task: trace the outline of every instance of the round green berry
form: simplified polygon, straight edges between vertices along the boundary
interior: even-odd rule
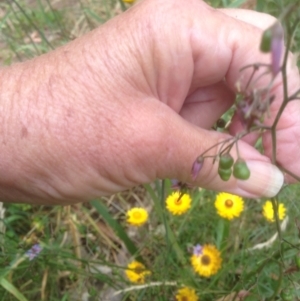
[[[239,159],[234,163],[233,168],[233,174],[236,179],[245,180],[249,179],[250,175],[250,171],[246,163],[243,159]]]
[[[230,169],[232,166],[234,162],[234,160],[232,156],[228,153],[225,154],[220,156],[219,164],[219,168],[224,169]]]
[[[229,180],[232,173],[232,171],[229,167],[229,169],[225,169],[219,168],[218,171],[218,173],[220,177],[223,181],[227,181]]]

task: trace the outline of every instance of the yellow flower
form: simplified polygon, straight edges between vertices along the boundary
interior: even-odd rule
[[[226,219],[231,220],[235,217],[239,217],[244,208],[244,202],[242,198],[236,195],[231,194],[227,193],[219,193],[216,198],[215,203],[215,207],[217,210],[218,215]]]
[[[263,207],[263,212],[262,212],[264,217],[270,222],[274,222],[275,220],[275,219],[272,202],[268,200],[269,201],[266,201]],[[279,220],[283,220],[286,214],[286,209],[283,203],[279,203],[278,206],[278,214]]]
[[[178,291],[176,295],[176,301],[198,301],[198,298],[195,292],[195,290],[187,287],[185,287],[179,290]]]
[[[201,246],[201,251],[199,252],[195,252],[191,257],[191,263],[193,267],[194,270],[201,276],[205,277],[209,277],[217,273],[221,266],[222,261],[220,253],[217,248],[213,245],[208,245]]]
[[[191,198],[188,194],[180,192],[173,192],[166,200],[166,207],[172,214],[177,215],[181,215],[187,211],[191,206]]]
[[[145,209],[136,207],[129,210],[127,212],[127,222],[132,225],[135,226],[141,226],[147,222],[148,218],[148,213]]]
[[[131,4],[135,2],[135,0],[123,0],[124,3],[128,3]]]
[[[133,261],[129,264],[128,264],[127,268],[125,271],[125,273],[127,277],[131,282],[136,283],[142,284],[145,282],[145,278],[146,276],[151,274],[152,273],[148,270],[146,270],[145,266],[141,263],[137,261]]]

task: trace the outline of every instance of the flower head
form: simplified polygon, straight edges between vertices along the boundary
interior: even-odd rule
[[[127,211],[127,222],[132,225],[135,226],[141,226],[147,222],[148,218],[148,213],[145,209],[136,207]]]
[[[187,211],[191,206],[191,198],[189,194],[184,193],[177,191],[175,193],[174,191],[171,195],[170,194],[166,200],[166,207],[172,214],[177,215],[181,215]]]
[[[213,245],[204,245],[202,248],[202,253],[199,255],[194,253],[191,257],[191,263],[195,272],[196,272],[201,276],[205,277],[209,277],[217,273],[221,266],[222,261],[220,253],[217,248]]]
[[[141,263],[137,261],[131,261],[133,262],[129,263],[125,272],[126,275],[130,282],[137,283],[143,284],[145,282],[145,278],[146,276],[151,274],[151,272],[145,268],[145,266]]]
[[[32,246],[26,253],[26,254],[31,262],[31,260],[32,260],[39,255],[39,254],[42,250],[42,247],[38,244],[36,244]]]
[[[266,201],[263,207],[263,212],[262,212],[264,217],[270,222],[274,222],[275,220],[273,207],[272,202],[268,200],[269,201]],[[283,220],[285,216],[286,212],[286,209],[283,203],[279,203],[278,206],[278,214],[279,220]]]
[[[231,194],[227,193],[219,193],[216,198],[215,203],[215,207],[217,210],[218,215],[226,219],[231,220],[235,217],[239,217],[244,208],[244,203],[242,198],[236,195]]]
[[[199,244],[197,244],[193,249],[193,254],[198,256],[202,255],[203,249],[203,247]]]
[[[183,287],[182,289],[179,289],[176,295],[176,301],[198,301],[198,298],[195,292],[195,290],[187,287]]]
[[[123,2],[127,3],[132,4],[136,1],[134,0],[123,0]]]

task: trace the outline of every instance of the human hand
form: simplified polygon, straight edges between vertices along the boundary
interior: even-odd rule
[[[103,195],[115,193],[142,183],[150,182],[157,178],[175,178],[184,182],[191,182],[191,166],[198,155],[227,136],[221,133],[208,130],[233,103],[238,83],[242,90],[247,80],[247,71],[241,76],[240,70],[243,66],[257,62],[269,62],[269,56],[258,51],[263,29],[274,20],[268,15],[236,10],[215,10],[199,0],[191,0],[184,4],[176,0],[145,0],[99,28],[59,49],[31,61],[2,70],[0,77],[2,85],[1,91],[2,145],[0,150],[3,158],[0,166],[1,200],[12,201],[63,204],[87,200]],[[251,178],[244,182],[233,178],[224,183],[217,174],[217,166],[207,160],[194,184],[210,189],[229,192],[251,197],[263,195],[271,196],[277,193],[283,182],[283,176],[267,157],[263,156],[246,142],[239,141],[239,151],[251,170]],[[300,104],[295,100],[287,108],[278,127],[278,161],[293,171],[299,169],[299,120]],[[282,83],[279,77],[272,92],[277,96],[272,106],[271,120],[275,115],[282,100]],[[299,86],[299,76],[297,68],[290,66],[288,70],[289,89],[293,93]],[[270,156],[270,142],[266,136],[265,142],[266,154]],[[231,128],[233,134],[240,127],[235,119]],[[256,84],[261,87],[269,79],[264,77]],[[251,25],[254,16],[261,24]],[[217,154],[217,147],[211,150],[211,154]]]

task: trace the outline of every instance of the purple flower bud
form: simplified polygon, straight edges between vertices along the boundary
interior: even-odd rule
[[[201,245],[200,244],[196,244],[198,245],[194,246],[193,250],[193,254],[196,256],[198,256],[202,255],[203,249]]]
[[[271,70],[273,74],[274,78],[277,75],[280,70],[281,66],[280,67],[281,60],[284,44],[284,35],[282,27],[279,22],[277,22],[272,26],[271,31],[272,31],[271,48]]]
[[[201,156],[199,156],[195,161],[193,164],[191,174],[194,182],[197,177],[203,166],[204,160],[205,159]]]
[[[171,188],[175,190],[181,189],[180,188],[181,182],[179,180],[175,179],[171,179],[171,185],[172,183]]]
[[[39,255],[39,254],[42,250],[42,247],[38,244],[36,244],[32,246],[26,253],[26,254],[31,262],[31,260],[32,260]]]

